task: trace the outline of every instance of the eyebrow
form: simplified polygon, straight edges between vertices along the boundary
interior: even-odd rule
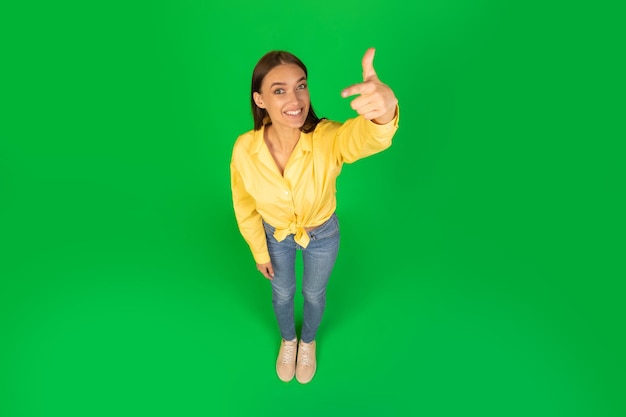
[[[286,85],[286,83],[284,82],[275,82],[271,84],[270,87],[271,88],[276,85]],[[297,82],[304,81],[302,80],[306,81],[306,77],[303,76],[303,77],[298,80]]]

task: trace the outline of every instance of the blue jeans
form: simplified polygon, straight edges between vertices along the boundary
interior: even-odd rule
[[[295,261],[297,249],[302,251],[303,261],[302,293],[304,300],[301,340],[306,343],[313,341],[321,321],[326,302],[326,289],[329,277],[334,266],[339,247],[339,226],[337,217],[334,213],[327,221],[315,229],[309,232],[310,242],[305,249],[294,241],[294,235],[290,235],[280,243],[273,237],[274,227],[264,222],[268,248],[274,273],[272,284],[272,302],[282,338],[286,340],[293,340],[296,336],[294,316],[294,299],[296,288]]]

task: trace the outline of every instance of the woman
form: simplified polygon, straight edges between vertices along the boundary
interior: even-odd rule
[[[341,94],[344,98],[359,94],[350,104],[359,115],[342,123],[318,118],[311,105],[307,81],[307,69],[300,59],[287,51],[270,51],[259,60],[252,74],[251,103],[255,128],[239,136],[234,146],[231,163],[231,182],[234,210],[240,232],[250,247],[257,268],[264,277],[271,281],[273,305],[282,339],[276,364],[278,378],[288,382],[295,376],[300,383],[308,383],[316,372],[315,339],[325,306],[326,287],[339,249],[339,228],[336,214],[335,184],[343,163],[350,163],[383,150],[390,146],[398,125],[398,102],[392,90],[378,79],[373,67],[374,49],[369,48],[362,59],[364,81],[344,89]],[[297,340],[294,318],[294,297],[296,288],[295,257],[298,250],[302,251],[303,261],[302,293],[304,298],[303,321],[299,345]]]

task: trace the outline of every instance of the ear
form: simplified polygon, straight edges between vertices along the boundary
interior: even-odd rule
[[[257,92],[254,92],[253,94],[253,98],[255,103],[259,108],[264,109],[265,109],[265,105],[262,98],[261,94]]]

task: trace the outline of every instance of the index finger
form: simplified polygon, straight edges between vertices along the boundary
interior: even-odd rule
[[[371,82],[364,82],[362,83],[358,83],[346,88],[342,90],[341,95],[344,98],[354,95],[368,93],[373,90],[373,86]]]

